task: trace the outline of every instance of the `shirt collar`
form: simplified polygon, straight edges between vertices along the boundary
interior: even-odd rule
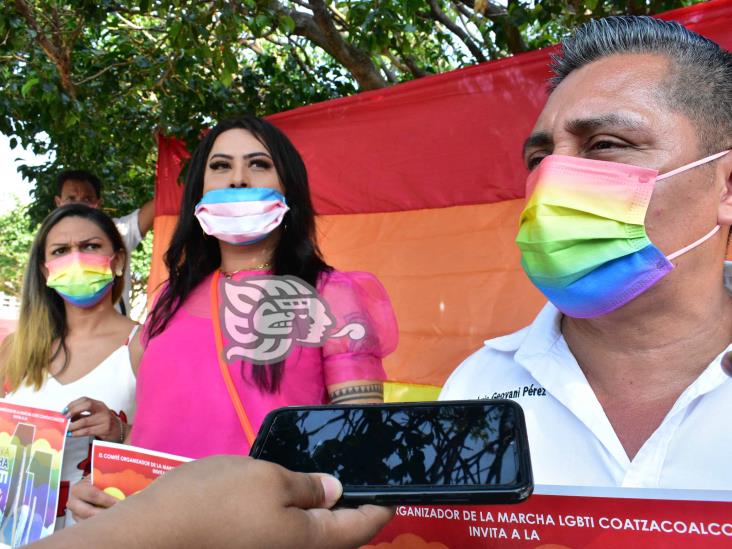
[[[562,314],[552,303],[547,303],[530,325],[523,329],[508,335],[484,341],[484,345],[495,350],[503,352],[517,352],[517,361],[520,355],[528,356],[545,353],[562,337],[560,325]]]

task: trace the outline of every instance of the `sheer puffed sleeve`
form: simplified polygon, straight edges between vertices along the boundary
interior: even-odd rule
[[[363,272],[345,272],[333,271],[323,275],[319,281],[318,289],[321,299],[326,303],[334,323],[329,329],[329,337],[325,342],[322,349],[325,381],[327,386],[354,380],[382,380],[386,378],[382,363],[382,359],[395,350],[398,340],[398,330],[395,315],[386,290],[374,275]]]

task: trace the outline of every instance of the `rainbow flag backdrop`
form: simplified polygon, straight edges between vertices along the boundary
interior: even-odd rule
[[[373,91],[276,114],[268,118],[290,137],[304,158],[309,172],[314,203],[319,216],[318,227],[320,244],[328,262],[341,270],[362,270],[376,273],[391,295],[400,326],[400,345],[385,363],[390,382],[386,386],[386,400],[432,400],[451,371],[486,339],[516,330],[529,323],[545,301],[522,272],[514,240],[523,203],[525,174],[520,149],[545,101],[549,58],[553,47]],[[154,290],[166,277],[162,259],[176,222],[182,187],[177,183],[181,161],[189,155],[180,141],[159,135],[154,253],[149,289]],[[732,50],[732,0],[717,0],[665,13],[663,18],[674,19]]]

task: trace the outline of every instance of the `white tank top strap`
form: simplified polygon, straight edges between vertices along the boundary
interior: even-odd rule
[[[140,328],[140,324],[135,324],[127,338],[124,343],[124,346],[129,346],[130,343],[139,329]]]

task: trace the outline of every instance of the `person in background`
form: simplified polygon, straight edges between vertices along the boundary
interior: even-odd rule
[[[13,403],[65,413],[71,420],[64,452],[61,478],[62,484],[57,529],[66,523],[64,511],[69,485],[82,477],[81,463],[87,459],[92,437],[121,443],[128,434],[135,407],[135,373],[142,351],[136,333],[139,326],[114,308],[114,304],[120,297],[123,285],[122,275],[127,256],[124,244],[111,219],[103,212],[81,204],[72,204],[55,209],[43,222],[32,245],[24,277],[18,330],[6,338],[0,347],[0,373],[4,382],[4,399]]]
[[[82,170],[71,170],[60,173],[57,177],[57,194],[54,199],[56,207],[74,203],[82,203],[94,208],[100,208],[102,204],[101,181],[92,173]],[[152,227],[155,213],[154,199],[151,199],[139,208],[124,216],[114,219],[115,224],[124,241],[128,258],[131,252],[136,249],[147,233]],[[119,306],[122,314],[130,315],[130,304],[129,300],[131,284],[130,279],[129,260],[124,270],[124,286]]]
[[[304,163],[289,139],[271,124],[254,116],[222,121],[205,136],[190,160],[178,224],[165,259],[170,274],[147,320],[143,340],[145,350],[138,376],[137,413],[130,440],[133,445],[192,458],[218,454],[248,454],[256,432],[268,412],[284,405],[382,402],[384,373],[381,359],[395,349],[398,335],[395,317],[385,290],[371,274],[340,272],[327,265],[320,255],[314,236],[314,215]],[[361,324],[363,338],[331,337],[321,345],[303,346],[296,344],[288,356],[262,364],[226,354],[240,326],[222,308],[229,290],[245,282],[273,275],[296,277],[316,288],[320,298],[330,307],[335,329],[350,324]],[[274,297],[264,295],[252,312],[286,319],[273,332],[290,330],[301,335],[322,328],[321,319],[309,317],[310,305],[295,315],[296,308],[280,311]],[[73,489],[69,507],[81,519],[92,515],[116,501],[85,482]],[[254,334],[248,343],[275,347],[282,340]],[[291,301],[313,303],[308,296],[293,296]]]
[[[539,484],[732,490],[732,436],[727,422],[732,415],[732,381],[728,369],[732,338],[732,294],[724,287],[724,265],[732,219],[732,52],[674,22],[646,17],[622,16],[590,21],[565,40],[553,64],[552,92],[524,147],[528,202],[522,215],[517,240],[527,275],[550,301],[527,329],[488,341],[450,376],[439,398],[448,399],[486,397],[518,391],[517,400],[525,411],[535,481]]]
[[[393,516],[393,509],[371,505],[331,510],[343,491],[337,478],[326,475],[295,473],[271,463],[240,456],[215,456],[184,464],[160,477],[146,489],[92,520],[84,522],[32,544],[32,549],[75,549],[79,547],[103,547],[107,549],[197,549],[201,547],[212,549],[257,549],[261,548],[340,549],[356,548],[368,543]]]

